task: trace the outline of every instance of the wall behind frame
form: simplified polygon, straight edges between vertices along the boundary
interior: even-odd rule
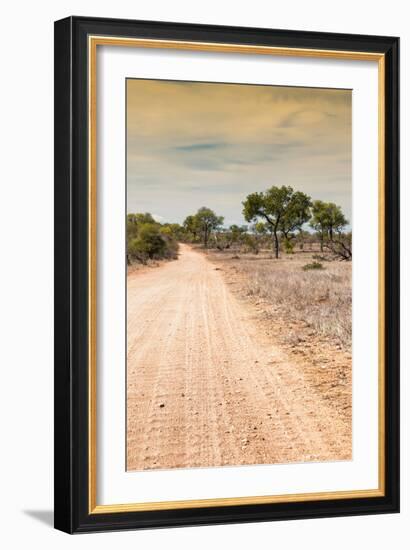
[[[101,550],[118,543],[124,548],[193,548],[248,548],[255,544],[268,547],[339,549],[364,546],[377,550],[390,546],[400,550],[406,547],[410,517],[409,448],[409,399],[402,399],[402,514],[395,515],[179,529],[81,536],[74,539],[52,529],[52,410],[53,320],[52,316],[53,236],[53,21],[69,15],[76,15],[157,20],[349,33],[392,35],[401,37],[402,152],[409,149],[409,111],[405,99],[409,92],[410,31],[406,22],[405,4],[397,0],[388,3],[347,0],[338,6],[323,0],[307,2],[292,0],[281,5],[261,0],[234,3],[211,0],[199,5],[186,0],[139,2],[128,0],[72,0],[66,5],[45,0],[34,4],[19,2],[7,5],[4,19],[7,23],[0,36],[2,56],[1,118],[2,122],[2,161],[0,165],[0,224],[2,268],[0,272],[1,333],[0,362],[3,368],[0,400],[2,433],[1,476],[2,497],[0,503],[3,527],[0,539],[8,539],[10,549],[36,541],[36,546],[66,548],[88,548],[91,536]],[[402,366],[410,362],[410,348],[405,335],[409,332],[410,198],[408,186],[402,184]],[[403,154],[401,181],[406,182],[409,176],[409,162]],[[409,374],[402,368],[402,392],[410,392]]]

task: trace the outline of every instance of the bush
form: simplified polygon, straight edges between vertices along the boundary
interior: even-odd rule
[[[328,262],[332,260],[332,258],[328,256],[326,256],[322,254],[313,254],[312,257],[315,260],[325,261]]]
[[[288,254],[293,254],[294,252],[294,243],[289,239],[285,239],[284,241],[284,245],[285,253]]]
[[[314,270],[320,270],[324,269],[324,265],[319,262],[315,261],[313,262],[305,265],[301,268],[305,271]]]
[[[244,233],[242,240],[243,246],[243,250],[247,253],[259,254],[259,248],[257,239],[253,235],[245,234]]]
[[[177,256],[178,244],[170,231],[163,231],[162,225],[147,218],[148,214],[146,214],[144,219],[138,219],[138,215],[132,215],[135,217],[131,221],[129,215],[127,225],[127,257],[128,263],[135,261],[146,264],[148,260],[165,259],[175,259]]]

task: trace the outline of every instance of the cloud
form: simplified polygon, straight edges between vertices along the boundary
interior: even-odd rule
[[[224,84],[218,84],[145,80],[127,80],[127,174],[129,211],[155,211],[167,221],[179,221],[205,203],[227,218],[242,224],[241,202],[252,190],[262,190],[272,185],[290,185],[318,198],[336,197],[349,218],[351,209],[351,91],[343,90]]]
[[[209,143],[199,143],[174,147],[173,150],[178,151],[191,153],[189,152],[198,152],[218,150],[227,146],[225,143],[211,142]]]

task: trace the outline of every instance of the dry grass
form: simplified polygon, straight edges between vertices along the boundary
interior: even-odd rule
[[[127,265],[127,275],[129,275],[136,272],[140,273],[151,269],[159,267],[165,264],[170,261],[174,261],[178,256],[177,254],[176,258],[162,259],[147,259],[145,264],[138,262],[134,262],[130,265]]]
[[[243,287],[248,296],[253,296],[261,299],[271,305],[274,313],[278,313],[284,318],[302,322],[319,334],[335,340],[343,349],[350,350],[351,342],[351,263],[334,261],[323,262],[323,269],[304,270],[303,266],[313,261],[312,253],[297,253],[291,256],[284,255],[280,260],[271,259],[270,254],[259,254],[258,256],[247,254],[236,256],[224,254],[225,258],[224,263],[228,261],[230,266],[243,276]]]

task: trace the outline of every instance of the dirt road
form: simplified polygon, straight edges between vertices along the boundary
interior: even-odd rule
[[[320,393],[320,379],[315,385],[305,377],[303,366],[292,360],[268,338],[255,321],[253,310],[231,292],[221,272],[203,254],[181,244],[179,259],[156,268],[130,274],[128,278],[127,470],[294,462],[316,460],[342,460],[351,458],[350,429],[329,403],[329,397]]]

